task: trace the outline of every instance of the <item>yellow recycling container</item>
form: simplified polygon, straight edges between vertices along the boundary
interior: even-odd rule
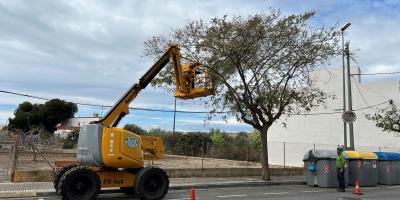
[[[360,186],[376,186],[378,183],[378,169],[377,162],[378,158],[376,154],[372,152],[352,151],[345,151],[345,154],[347,154],[349,162],[349,184],[351,185],[355,185],[356,180],[358,180]]]
[[[346,155],[347,153],[348,159],[355,159],[372,160],[378,160],[378,158],[376,154],[372,152],[353,151],[345,151]]]

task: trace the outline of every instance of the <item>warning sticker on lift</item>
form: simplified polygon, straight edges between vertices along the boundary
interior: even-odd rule
[[[373,167],[374,168],[376,168],[377,162],[376,161],[372,161]]]

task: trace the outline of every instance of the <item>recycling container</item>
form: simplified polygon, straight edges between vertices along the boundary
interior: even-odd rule
[[[336,159],[337,155],[336,150],[309,150],[304,156],[303,158],[305,170],[306,182],[307,180],[307,185],[311,186],[328,187],[338,187],[339,185],[337,178],[336,165]],[[349,174],[348,165],[346,162],[345,169],[345,184],[347,188],[349,181]],[[345,158],[347,159],[347,155],[344,153]]]
[[[376,186],[378,183],[378,167],[377,165],[378,157],[372,152],[350,151],[345,151],[348,157],[349,161],[349,184],[354,186],[356,184],[356,180],[358,180],[359,184],[359,186]]]
[[[388,185],[396,185],[400,184],[400,153],[382,152],[375,152],[378,158],[378,182],[379,184]]]

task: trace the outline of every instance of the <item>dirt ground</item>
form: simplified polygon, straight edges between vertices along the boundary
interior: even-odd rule
[[[249,168],[260,168],[261,164],[253,162],[239,161],[220,159],[209,158],[193,157],[182,156],[170,155],[166,155],[164,159],[162,160],[153,161],[153,164],[162,168],[203,168],[217,168],[244,168],[248,167]],[[150,164],[147,160],[146,165]]]

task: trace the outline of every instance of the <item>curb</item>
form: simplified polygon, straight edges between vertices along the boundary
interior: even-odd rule
[[[252,186],[256,187],[257,186],[262,187],[260,186],[277,185],[306,185],[306,181],[300,181],[295,180],[291,181],[260,181],[240,182],[220,182],[201,184],[191,184],[193,185],[188,184],[184,184],[180,185],[181,184],[172,185],[169,190],[184,190],[193,188],[200,189],[218,188],[237,187],[241,187]]]
[[[12,198],[29,197],[34,197],[38,196],[38,193],[36,192],[28,191],[26,192],[0,192],[0,198]]]
[[[219,182],[199,184],[174,184],[170,186],[169,190],[186,190],[194,188],[199,189],[219,188],[236,187],[258,187],[272,185],[306,185],[306,181],[290,180],[285,181],[260,181],[238,182]],[[57,195],[55,191],[53,192],[12,192],[0,193],[0,198],[24,197],[48,196],[55,196]],[[121,193],[120,189],[113,188],[105,189],[101,190],[100,194],[106,194]]]

